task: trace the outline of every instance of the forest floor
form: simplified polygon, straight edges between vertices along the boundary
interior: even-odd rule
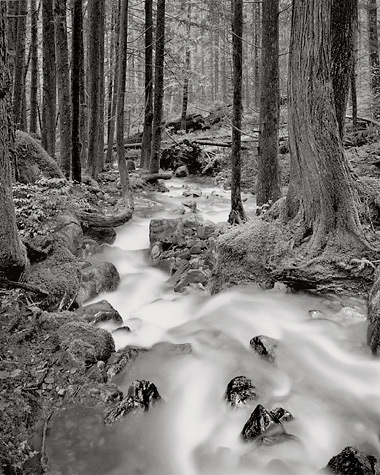
[[[108,351],[107,343],[100,343],[107,348],[98,349],[99,342],[104,335],[94,335],[94,348],[83,346],[81,354],[68,353],[67,337],[62,330],[63,325],[71,324],[88,336],[89,329],[77,312],[62,311],[63,297],[51,305],[44,305],[43,296],[25,289],[3,286],[0,290],[0,410],[2,414],[2,425],[0,433],[0,474],[10,475],[45,473],[45,443],[50,419],[54,411],[63,409],[77,400],[79,389],[88,383],[89,391],[94,391],[93,384],[103,384],[102,397],[106,394],[114,398],[115,388],[107,384],[102,367],[96,364],[100,357],[92,358],[92,351]],[[26,241],[41,242],[55,235],[58,217],[70,211],[80,210],[110,213],[117,207],[120,191],[117,187],[117,175],[115,170],[102,175],[98,184],[90,180],[81,185],[68,184],[64,179],[43,180],[33,185],[15,185],[14,192],[18,225],[22,239]],[[364,204],[373,226],[380,223],[379,185],[380,171],[380,141],[373,140],[362,146],[352,146],[346,150],[354,172],[372,186],[373,194]],[[254,193],[254,186],[256,165],[255,153],[246,151],[243,155],[243,188]],[[222,165],[212,179],[225,187],[229,185],[228,156],[228,151],[219,155]],[[289,155],[284,144],[280,158],[283,171],[283,184],[286,189],[289,176]],[[99,249],[93,242],[83,245],[76,262],[85,262],[89,254]],[[136,193],[152,185],[145,185],[137,173],[132,175]],[[206,151],[210,159],[215,157],[215,149],[208,147]]]

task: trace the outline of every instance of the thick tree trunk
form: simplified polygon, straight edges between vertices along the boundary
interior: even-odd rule
[[[233,48],[233,83],[234,87],[233,108],[232,135],[231,159],[232,163],[231,192],[231,209],[228,220],[231,224],[237,224],[247,219],[243,207],[241,196],[241,135],[242,113],[242,46],[243,24],[243,0],[233,0],[232,38]]]
[[[36,134],[38,129],[38,56],[38,24],[39,6],[37,9],[37,0],[31,0],[31,74],[30,97],[30,112],[29,129],[30,133]]]
[[[71,134],[72,146],[72,180],[79,183],[81,182],[81,152],[80,129],[80,117],[81,113],[80,100],[80,85],[83,80],[81,77],[82,70],[81,65],[83,61],[83,51],[81,42],[83,23],[82,0],[74,0],[73,10],[72,41],[72,86],[71,90],[72,108],[72,130]]]
[[[104,43],[105,39],[105,0],[101,0],[101,6],[100,4],[101,13],[99,21],[99,47],[100,45],[99,54],[99,93],[100,97],[99,108],[99,134],[98,138],[99,142],[98,148],[99,152],[99,171],[104,170],[104,140],[105,96],[105,67],[104,63],[105,57],[105,47]]]
[[[26,256],[20,241],[16,225],[15,210],[12,196],[10,155],[9,157],[10,143],[13,135],[10,129],[10,99],[9,95],[11,83],[10,78],[7,60],[7,47],[6,34],[7,2],[0,2],[0,114],[0,219],[2,224],[0,227],[0,275],[11,280],[18,280],[26,265]]]
[[[254,97],[254,103],[255,107],[259,107],[260,101],[260,91],[261,87],[260,74],[260,51],[261,27],[262,22],[261,19],[261,6],[260,2],[252,2],[253,7],[254,29],[253,37],[254,63],[254,84],[255,88]]]
[[[55,142],[56,106],[56,83],[55,60],[55,36],[54,27],[53,4],[52,0],[42,0],[43,42],[43,95],[42,118],[42,127],[41,131],[43,148],[53,157],[55,156]]]
[[[13,110],[13,118],[16,129],[25,129],[25,123],[24,121],[26,104],[25,103],[25,59],[26,37],[27,0],[18,0],[18,9],[17,32],[16,52],[14,70]]]
[[[80,132],[81,152],[80,156],[81,166],[82,170],[86,168],[87,164],[88,138],[88,121],[87,98],[85,87],[86,82],[85,65],[85,58],[84,35],[84,15],[82,18],[82,27],[80,30],[80,49],[81,51],[78,60],[79,60],[80,78],[79,86],[80,88]],[[83,13],[83,7],[82,10]]]
[[[127,54],[128,20],[128,0],[122,0],[121,6],[119,40],[119,70],[117,102],[116,123],[116,139],[117,147],[118,165],[123,195],[133,204],[132,197],[132,191],[130,183],[125,159],[124,138],[124,121],[125,113],[124,106],[125,100],[126,78]]]
[[[257,194],[257,205],[260,206],[269,202],[273,203],[281,197],[280,172],[278,158],[279,126],[279,0],[266,0],[262,6],[262,48],[261,53],[262,65],[261,69],[262,79],[260,113],[260,123],[258,157],[258,172],[256,192]]]
[[[66,0],[54,0],[55,34],[56,55],[57,63],[56,67],[57,75],[58,97],[59,108],[60,138],[60,168],[67,179],[70,179],[72,156],[72,143],[71,136],[72,132],[71,121],[71,106],[70,83],[70,76],[68,50],[67,30],[66,19]]]
[[[150,173],[158,173],[160,166],[160,156],[162,129],[163,104],[164,88],[164,64],[165,42],[165,0],[158,0],[157,7],[156,40],[155,72],[154,93],[154,112],[152,138],[152,146],[150,164]]]
[[[368,39],[369,57],[370,67],[373,114],[374,119],[380,119],[380,67],[379,50],[378,27],[377,0],[368,0],[367,6],[368,14]]]
[[[333,0],[332,4],[331,23],[331,41],[332,77],[336,114],[341,138],[343,137],[347,104],[349,92],[350,81],[354,58],[354,51],[355,33],[358,17],[358,0]]]
[[[149,169],[151,152],[152,138],[153,108],[153,4],[152,0],[145,0],[145,100],[144,123],[142,142],[142,146],[140,163],[140,167],[144,169]]]
[[[287,199],[288,214],[293,217],[297,212],[303,226],[305,236],[310,236],[309,249],[311,253],[316,253],[323,249],[329,240],[339,246],[351,246],[359,243],[362,235],[357,209],[356,196],[340,138],[334,103],[334,97],[331,79],[331,12],[332,0],[294,0],[293,6],[289,72],[289,142],[291,154],[291,179]]]

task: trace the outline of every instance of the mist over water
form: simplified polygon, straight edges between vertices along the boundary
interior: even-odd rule
[[[342,301],[335,297],[317,297],[256,290],[242,286],[209,298],[205,292],[193,290],[177,295],[168,284],[166,274],[149,266],[147,247],[149,243],[149,221],[154,217],[176,217],[171,208],[177,205],[182,192],[182,180],[172,180],[169,194],[154,194],[155,205],[144,199],[138,201],[136,214],[131,222],[119,229],[116,242],[95,259],[114,262],[121,276],[121,284],[116,292],[99,296],[98,300],[105,298],[118,310],[131,333],[115,332],[114,337],[117,349],[130,345],[151,350],[140,355],[129,369],[117,377],[116,383],[125,393],[134,379],[146,379],[154,383],[163,399],[147,413],[129,416],[109,428],[99,424],[102,412],[94,409],[71,408],[57,417],[48,438],[47,449],[51,474],[116,475],[312,475],[327,465],[329,459],[348,445],[354,445],[377,456],[380,452],[380,361],[373,358],[365,343],[367,326],[364,303],[354,298]],[[296,437],[291,441],[267,447],[241,441],[240,433],[255,406],[231,409],[223,398],[229,380],[243,374],[253,381],[259,397],[257,403],[270,410],[281,405],[293,414],[295,420],[285,423],[286,431]],[[229,211],[229,194],[221,189],[212,195],[213,188],[203,187],[203,197],[197,200],[201,216],[214,221],[226,221]],[[278,340],[275,363],[270,363],[260,358],[249,346],[250,339],[258,335],[265,335]],[[170,343],[190,343],[193,351],[189,354],[176,353]],[[250,213],[254,208],[254,198],[249,196],[245,206]],[[309,310],[319,310],[318,318],[313,318]],[[352,307],[356,313],[348,312],[346,307]]]

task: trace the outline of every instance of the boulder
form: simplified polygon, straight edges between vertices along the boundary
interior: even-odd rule
[[[131,413],[136,413],[149,410],[153,406],[155,402],[159,401],[161,398],[156,387],[152,382],[143,380],[135,380],[129,388],[127,396],[117,405],[106,409],[103,415],[105,424],[110,425]]]
[[[85,229],[85,235],[86,237],[95,241],[99,244],[103,244],[105,243],[110,245],[114,243],[116,238],[116,232],[114,228],[110,227],[105,228],[103,227],[89,227]]]
[[[202,191],[200,188],[194,187],[186,186],[184,191],[183,191],[182,195],[186,197],[195,197],[195,198],[203,196],[202,195]]]
[[[120,402],[123,398],[123,394],[121,390],[114,384],[99,382],[93,383],[84,383],[81,387],[79,393],[78,391],[77,400],[83,405],[91,407],[96,406],[103,406],[111,404],[119,401]]]
[[[331,458],[327,466],[327,469],[329,473],[341,475],[380,475],[380,462],[375,457],[366,455],[366,454],[352,447],[348,446],[339,454]]]
[[[81,270],[81,285],[78,292],[77,298],[77,302],[81,305],[90,299],[94,298],[102,292],[115,291],[120,281],[120,277],[116,268],[112,263],[105,262]]]
[[[69,214],[63,214],[58,217],[56,226],[55,231],[56,236],[64,246],[68,248],[73,255],[77,255],[83,245],[83,233],[81,225],[77,217],[73,215]]]
[[[145,351],[139,348],[127,347],[112,354],[112,355],[108,361],[106,369],[109,381],[122,371],[137,358],[139,354]]]
[[[136,170],[136,166],[134,160],[130,159],[129,158],[126,162],[127,170],[130,171],[134,171]]]
[[[257,399],[257,395],[252,381],[248,378],[244,376],[239,376],[232,379],[229,383],[226,390],[225,397],[228,402],[231,406],[235,408],[251,404]]]
[[[102,300],[95,303],[81,307],[75,312],[75,313],[83,318],[86,322],[91,323],[99,323],[107,321],[112,321],[120,324],[123,320],[118,311],[114,309],[110,303],[106,300]]]
[[[186,165],[181,165],[183,166],[179,166],[175,171],[174,176],[180,178],[188,177],[189,175],[189,171]]]
[[[271,338],[266,336],[261,335],[255,337],[250,340],[250,346],[259,356],[268,361],[273,362],[275,358],[275,351],[277,344],[277,340]]]

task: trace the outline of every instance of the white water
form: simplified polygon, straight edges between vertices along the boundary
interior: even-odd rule
[[[172,180],[170,194],[154,195],[157,205],[151,207],[148,200],[140,199],[138,209],[132,221],[119,230],[115,244],[105,249],[100,259],[114,262],[121,274],[121,285],[116,292],[99,296],[108,300],[120,313],[132,332],[128,334],[114,334],[117,349],[129,345],[151,349],[136,360],[131,369],[118,378],[117,383],[125,392],[134,379],[144,379],[154,382],[165,402],[157,403],[150,412],[126,418],[111,428],[104,428],[99,422],[100,414],[93,410],[70,410],[56,420],[48,441],[50,474],[114,475],[310,475],[325,467],[330,458],[348,445],[355,445],[374,455],[380,455],[380,362],[372,357],[365,344],[366,332],[365,309],[363,303],[353,298],[342,302],[335,298],[321,298],[239,288],[211,297],[198,290],[176,295],[166,282],[167,275],[149,266],[147,256],[149,220],[153,217],[175,217],[171,210],[178,202],[182,192],[182,181]],[[254,407],[233,410],[226,405],[224,395],[228,382],[237,375],[245,375],[253,380],[259,395],[258,402],[269,410],[280,405],[292,413],[296,419],[285,424],[286,430],[299,440],[265,448],[242,442],[239,435]],[[198,207],[203,217],[216,221],[226,220],[229,210],[228,193],[218,189],[219,197],[211,196],[212,189],[204,188]],[[275,364],[271,364],[259,358],[249,347],[249,340],[256,335],[266,335],[279,340]],[[162,342],[191,343],[193,354],[182,355],[174,352]],[[308,310],[323,311],[323,319],[312,319]],[[355,308],[357,312],[353,318],[347,316],[344,306]],[[250,196],[246,205],[251,212],[255,204]]]

